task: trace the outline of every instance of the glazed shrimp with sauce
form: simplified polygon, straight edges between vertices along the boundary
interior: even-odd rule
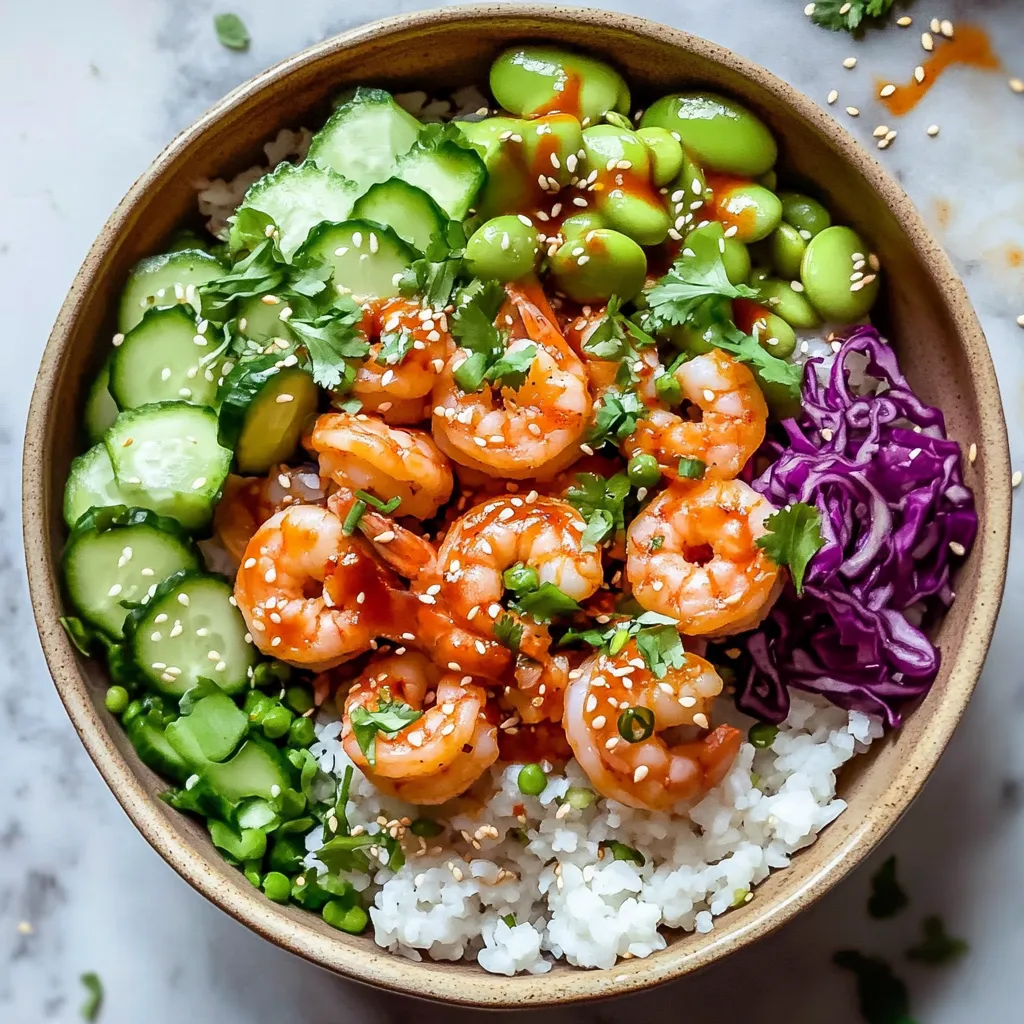
[[[648,417],[640,421],[636,431],[621,444],[627,457],[640,453],[654,455],[666,476],[677,479],[679,462],[683,458],[699,460],[705,464],[705,476],[711,479],[733,479],[764,441],[768,411],[763,395],[751,371],[727,353],[714,349],[682,363],[673,373],[685,397],[700,414],[700,419],[694,420],[664,409],[651,409]]]
[[[515,389],[484,384],[478,392],[465,393],[456,382],[455,372],[470,353],[458,348],[437,379],[433,393],[432,431],[440,449],[455,461],[493,476],[515,479],[552,475],[572,463],[581,454],[579,446],[589,421],[592,405],[587,376],[580,360],[559,331],[554,314],[538,285],[519,283],[505,285],[509,299],[497,320],[510,328],[509,351],[517,351],[533,343],[537,351],[521,386]]]
[[[299,667],[321,672],[369,649],[376,636],[392,636],[415,617],[415,597],[402,589],[397,576],[377,562],[368,543],[360,537],[344,535],[342,520],[328,509],[310,505],[294,505],[275,514],[257,530],[247,546],[235,583],[234,596],[256,646],[264,653]]]
[[[766,499],[740,480],[711,480],[694,485],[674,484],[659,493],[633,521],[628,528],[626,574],[635,598],[645,609],[676,618],[680,632],[691,635],[722,636],[754,628],[769,611],[782,589],[779,568],[755,541],[766,532],[765,521],[776,510]]]
[[[454,673],[443,673],[426,656],[408,650],[404,653],[374,658],[352,688],[338,694],[337,701],[343,720],[341,737],[346,753],[380,791],[416,805],[440,804],[466,791],[498,757],[497,728],[484,714],[487,696],[483,688]],[[372,766],[352,727],[352,714],[357,707],[372,712],[388,701],[400,701],[422,714],[395,733],[375,733]]]
[[[576,672],[566,694],[563,728],[575,757],[595,788],[605,797],[639,809],[667,811],[684,802],[692,802],[720,783],[731,768],[742,742],[742,734],[732,726],[722,725],[698,739],[672,743],[663,735],[666,730],[689,725],[705,731],[710,728],[710,708],[724,685],[710,663],[689,652],[680,668],[669,668],[663,678],[655,678],[639,655],[635,641],[630,641],[617,655],[595,654]]]

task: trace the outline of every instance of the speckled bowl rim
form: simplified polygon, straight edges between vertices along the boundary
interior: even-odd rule
[[[30,591],[43,650],[60,697],[91,758],[132,821],[161,856],[199,892],[243,924],[278,945],[338,974],[397,992],[454,1003],[494,1008],[565,1004],[642,990],[702,968],[778,928],[829,890],[872,850],[910,805],[939,758],[975,686],[994,627],[1008,558],[1010,493],[1008,444],[999,401],[981,404],[979,444],[987,453],[978,487],[986,489],[988,516],[974,552],[980,582],[970,617],[973,629],[964,639],[951,672],[949,698],[934,714],[882,799],[870,808],[843,848],[794,891],[781,893],[738,927],[724,921],[695,952],[621,961],[610,971],[555,971],[545,975],[502,978],[454,967],[442,973],[378,949],[346,946],[291,918],[242,882],[232,886],[211,870],[200,852],[180,842],[157,799],[150,796],[111,740],[92,703],[73,649],[58,622],[60,596],[45,516],[47,424],[60,413],[52,398],[56,372],[69,347],[69,335],[102,255],[129,223],[132,206],[198,136],[255,91],[322,57],[398,31],[465,19],[571,19],[584,32],[587,26],[605,26],[658,40],[722,65],[757,83],[821,131],[886,202],[918,253],[926,255],[933,280],[940,282],[974,378],[976,392],[999,396],[995,373],[984,336],[962,285],[941,247],[933,240],[906,194],[865,150],[808,98],[764,69],[721,46],[640,17],[586,8],[491,4],[446,8],[401,15],[352,29],[294,55],[241,85],[180,134],[131,188],[100,232],[72,285],[44,351],[28,417],[23,463],[23,525]]]

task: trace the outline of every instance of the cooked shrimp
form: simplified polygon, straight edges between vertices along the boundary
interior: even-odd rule
[[[698,459],[706,465],[706,477],[713,479],[734,479],[764,440],[768,407],[750,369],[725,352],[714,349],[681,364],[673,373],[685,397],[700,414],[700,419],[694,420],[663,409],[652,409],[648,417],[640,421],[636,432],[623,442],[623,450],[629,456],[641,452],[653,455],[669,476],[677,477],[680,459]]]
[[[214,536],[231,556],[237,566],[241,561],[248,543],[258,528],[277,511],[296,503],[319,504],[326,498],[319,474],[313,466],[293,467],[282,465],[271,468],[266,477],[243,477],[232,475],[228,477],[223,494],[214,511]]]
[[[321,474],[346,488],[367,490],[383,500],[400,497],[399,514],[428,519],[451,497],[453,478],[448,460],[438,449],[429,433],[421,430],[391,427],[376,417],[360,413],[324,413],[317,418],[306,445],[319,456]]]
[[[669,669],[661,679],[654,677],[639,654],[634,640],[616,655],[596,654],[587,661],[569,686],[562,725],[576,758],[595,788],[605,797],[641,809],[668,811],[680,803],[694,801],[724,780],[741,746],[742,734],[725,724],[699,739],[672,743],[662,733],[679,726],[710,727],[709,710],[724,684],[709,662],[687,652],[683,666]],[[630,720],[629,709],[645,709]],[[634,736],[633,741],[623,738],[623,732]]]
[[[516,352],[533,343],[537,351],[522,385],[517,390],[485,384],[477,392],[465,394],[456,382],[454,373],[470,353],[458,348],[437,379],[433,393],[433,433],[439,447],[455,461],[493,476],[516,479],[552,474],[572,463],[580,454],[579,446],[588,423],[592,405],[585,371],[579,357],[570,349],[555,324],[555,318],[538,286],[506,285],[510,301],[499,315],[499,322],[510,328],[509,352]]]
[[[249,544],[236,579],[234,596],[258,649],[291,664],[315,671],[323,671],[369,649],[376,636],[391,636],[415,615],[413,594],[402,591],[397,577],[375,560],[367,543],[358,537],[344,535],[341,520],[333,512],[317,506],[294,505],[274,515],[258,529]]]
[[[361,329],[371,341],[370,353],[358,367],[351,392],[362,400],[365,410],[379,412],[390,424],[417,423],[429,414],[429,394],[450,353],[452,343],[445,314],[421,307],[417,302],[398,297],[368,302]]]
[[[462,793],[478,779],[498,757],[497,729],[485,714],[486,692],[479,686],[463,682],[459,675],[441,672],[426,657],[413,651],[372,660],[359,680],[337,700],[343,716],[342,741],[347,754],[379,790],[413,804],[440,804]],[[396,733],[376,732],[372,766],[352,727],[352,712],[360,707],[373,713],[383,703],[398,700],[422,714]]]
[[[628,531],[626,573],[637,601],[646,609],[677,618],[679,630],[684,634],[718,636],[744,631],[757,625],[770,609],[782,588],[778,566],[754,542],[766,532],[764,522],[776,510],[767,500],[741,481],[710,480],[693,486],[673,485],[660,493],[631,523]]]

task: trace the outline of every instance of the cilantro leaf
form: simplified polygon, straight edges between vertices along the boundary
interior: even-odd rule
[[[678,630],[675,625],[659,625],[641,629],[636,634],[636,642],[637,648],[655,678],[663,678],[669,670],[681,668],[685,661],[685,653]]]
[[[533,617],[539,622],[547,622],[559,615],[570,614],[580,610],[579,604],[556,585],[546,581],[535,589],[519,595],[515,603],[518,610]]]
[[[504,291],[498,285],[496,289],[486,287],[480,290],[452,316],[451,333],[470,355],[454,370],[454,379],[462,390],[468,393],[478,391],[485,381],[516,389],[521,386],[538,352],[537,346],[531,343],[508,349],[508,335],[493,323],[504,297]]]
[[[799,401],[801,385],[803,378],[803,368],[773,355],[751,336],[744,333],[732,325],[728,325],[718,332],[713,332],[709,339],[714,345],[735,356],[738,360],[751,366],[763,382],[777,384],[787,388],[795,401]]]
[[[411,351],[414,339],[410,333],[402,331],[381,334],[380,347],[376,360],[378,363],[389,366],[399,365],[405,358],[409,351]]]
[[[841,968],[852,971],[855,975],[860,1009],[862,1015],[869,1024],[914,1024],[909,1016],[909,996],[905,983],[894,975],[889,965],[881,959],[866,956],[855,950],[842,950],[833,955],[833,962]]]
[[[595,448],[607,442],[616,444],[635,432],[638,421],[646,415],[646,408],[635,391],[629,390],[622,391],[611,389],[602,398],[600,406],[595,405],[596,411],[593,423],[588,433],[587,441]]]
[[[894,916],[907,906],[909,899],[896,878],[896,856],[890,856],[882,865],[871,880],[872,890],[868,903],[868,911],[871,917],[878,919],[886,919]]]
[[[595,550],[597,545],[607,537],[625,529],[625,503],[631,490],[627,474],[621,473],[607,478],[591,473],[577,473],[575,483],[567,491],[566,500],[580,511],[587,523],[582,539],[583,551]]]
[[[466,265],[464,257],[465,234],[459,222],[449,221],[443,237],[439,234],[434,235],[422,259],[414,261],[401,275],[398,281],[399,292],[406,297],[420,295],[426,305],[434,309],[442,309],[450,303],[458,280],[465,275]]]
[[[884,18],[894,6],[894,0],[829,0],[819,0],[815,4],[811,17],[815,24],[836,31],[853,31],[860,27],[865,17]]]
[[[95,972],[88,972],[81,975],[80,980],[87,991],[86,1001],[82,1005],[80,1012],[82,1017],[85,1021],[92,1022],[97,1020],[103,1003],[104,991],[101,980]]]
[[[364,832],[357,836],[339,835],[327,840],[316,853],[316,857],[325,865],[332,874],[355,870],[365,870],[369,863],[361,848],[379,844],[381,838],[377,835],[372,835]]]
[[[289,268],[280,258],[280,254],[272,238],[264,238],[249,254],[233,266],[228,273],[200,287],[201,313],[204,318],[220,322],[224,320],[232,303],[237,299],[269,294],[280,288],[287,280]]]
[[[581,549],[585,552],[595,551],[599,543],[615,531],[615,521],[611,513],[604,509],[596,509],[589,518],[585,529],[581,537]]]
[[[969,948],[967,943],[962,939],[950,936],[946,933],[944,923],[938,915],[932,915],[923,920],[923,939],[919,944],[906,950],[907,959],[931,966],[942,966],[963,955]]]
[[[251,40],[248,30],[238,15],[231,13],[222,13],[214,16],[214,27],[219,42],[225,47],[234,50],[243,51],[248,50]]]
[[[494,636],[498,642],[512,651],[518,653],[522,640],[524,628],[512,615],[506,614],[498,618],[494,624]]]
[[[482,385],[486,375],[488,358],[486,353],[476,352],[471,354],[453,370],[453,378],[462,391],[468,394],[478,391]]]
[[[485,379],[502,387],[517,390],[522,386],[538,353],[537,346],[531,343],[518,348],[506,350],[504,354],[489,366],[485,375]]]
[[[307,320],[300,317],[292,317],[287,323],[291,332],[306,349],[313,378],[318,385],[328,389],[340,389],[343,383],[350,383],[354,372],[345,360],[364,358],[369,352],[370,344],[358,328],[362,318],[360,309],[351,299],[340,299],[331,310]]]
[[[670,668],[681,667],[685,659],[685,652],[678,632],[676,620],[655,612],[643,612],[634,619],[621,621],[602,631],[594,629],[580,631],[570,630],[565,633],[560,641],[561,645],[581,641],[596,647],[605,647],[608,653],[613,656],[623,649],[631,638],[635,638],[638,650],[655,678],[663,678]]]
[[[821,533],[821,515],[817,508],[800,501],[778,511],[766,519],[767,532],[756,540],[757,546],[765,551],[777,565],[788,566],[798,595],[802,594],[805,571],[810,560],[825,543]]]
[[[375,744],[377,733],[381,732],[388,738],[392,738],[409,725],[421,718],[423,713],[415,710],[403,702],[391,699],[389,688],[383,687],[376,711],[369,711],[364,705],[353,708],[350,714],[350,720],[355,737],[371,768],[375,766]]]

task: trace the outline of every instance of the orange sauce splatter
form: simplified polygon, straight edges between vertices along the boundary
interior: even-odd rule
[[[925,74],[923,82],[919,83],[912,78],[909,83],[897,86],[895,92],[889,96],[880,99],[892,116],[902,116],[912,110],[935,83],[944,70],[955,65],[961,65],[988,70],[998,70],[1001,65],[986,32],[978,26],[957,23],[955,37],[943,41],[923,63]]]
[[[951,214],[951,206],[949,201],[945,198],[935,200],[935,214],[938,225],[943,229],[947,227],[949,223]]]
[[[753,229],[756,218],[756,207],[745,197],[731,194],[738,188],[752,184],[751,180],[722,174],[706,173],[706,183],[713,193],[710,205],[713,218],[721,223],[724,228],[736,227],[738,231],[749,231]]]
[[[1024,265],[1024,250],[1018,247],[1012,246],[1007,249],[1006,257],[1008,266],[1012,268],[1018,268]]]
[[[534,118],[546,114],[567,114],[582,120],[581,103],[581,92],[582,80],[580,76],[572,71],[567,71],[563,89],[555,92],[549,101],[530,112],[527,116]]]

